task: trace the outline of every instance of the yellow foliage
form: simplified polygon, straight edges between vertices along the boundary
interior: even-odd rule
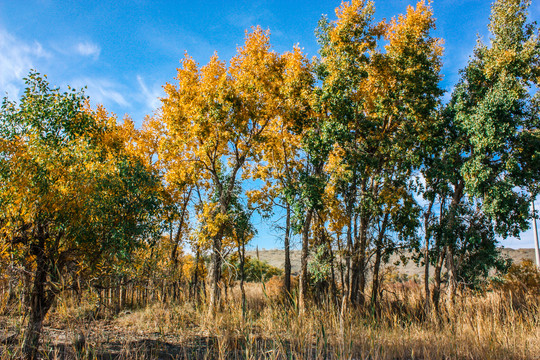
[[[263,201],[272,190],[271,180],[283,175],[288,159],[294,159],[300,145],[300,138],[289,129],[296,125],[294,117],[307,108],[309,90],[305,86],[313,80],[309,70],[309,63],[298,48],[282,55],[271,50],[269,32],[257,27],[250,32],[246,32],[245,44],[237,49],[237,54],[226,64],[214,54],[208,63],[201,67],[186,53],[177,74],[178,85],[166,84],[165,89],[166,94],[160,114],[163,124],[164,140],[159,145],[160,159],[165,165],[165,180],[173,187],[179,188],[185,184],[196,184],[201,204],[197,208],[199,221],[202,225],[198,235],[203,244],[215,236],[219,236],[230,221],[226,208],[232,191],[240,176],[261,179],[267,183],[259,192],[251,192],[251,204]],[[210,199],[217,195],[216,201]]]

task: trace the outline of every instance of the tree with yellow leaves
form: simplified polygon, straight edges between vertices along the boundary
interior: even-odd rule
[[[180,261],[182,257],[183,242],[188,236],[190,224],[189,212],[196,182],[193,174],[189,174],[186,170],[183,153],[169,151],[170,135],[160,113],[153,116],[146,116],[140,129],[136,129],[131,119],[125,119],[122,129],[128,142],[128,148],[135,155],[141,157],[149,171],[161,174],[160,190],[162,205],[161,219],[159,219],[163,227],[169,234],[168,238],[162,237],[156,240],[161,242],[166,241],[171,244],[156,244],[162,247],[170,247],[169,262],[169,279],[173,288],[173,297],[177,298],[180,278],[182,274]],[[151,250],[149,255],[157,255]]]
[[[379,255],[386,230],[390,229],[396,209],[411,198],[410,190],[406,190],[408,177],[415,166],[419,166],[418,157],[415,152],[425,134],[425,129],[435,113],[441,91],[438,86],[442,50],[440,40],[430,37],[430,31],[434,26],[431,8],[421,1],[415,8],[409,7],[406,14],[394,19],[389,23],[373,24],[374,4],[370,1],[354,0],[343,4],[336,10],[337,20],[331,22],[324,18],[320,23],[318,33],[321,46],[321,56],[317,71],[323,82],[318,97],[324,122],[324,136],[317,136],[326,140],[326,146],[330,147],[326,172],[334,179],[329,182],[338,188],[332,192],[344,200],[347,222],[347,242],[344,254],[347,271],[345,288],[350,301],[363,304],[369,246],[373,239]],[[375,229],[380,229],[378,238],[370,238]],[[392,191],[404,197],[384,196]],[[395,191],[397,183],[404,191]]]
[[[247,191],[251,206],[256,205],[265,212],[269,212],[276,206],[280,207],[285,210],[284,245],[285,258],[284,263],[284,290],[286,294],[291,294],[290,238],[292,233],[293,212],[300,184],[299,177],[305,165],[305,158],[302,146],[302,138],[309,125],[308,120],[312,111],[311,106],[311,100],[314,82],[311,64],[296,46],[293,51],[284,53],[281,60],[284,64],[283,74],[281,79],[280,94],[283,100],[282,108],[278,117],[269,125],[269,129],[259,162],[253,164],[246,173],[254,179],[259,179],[265,182],[262,188]]]
[[[193,59],[186,55],[177,74],[178,86],[165,85],[167,96],[163,101],[163,119],[171,136],[167,148],[169,153],[183,154],[184,171],[190,174],[197,174],[197,184],[208,194],[202,210],[205,221],[201,235],[211,241],[212,255],[210,302],[210,311],[214,310],[219,300],[219,282],[221,275],[223,240],[229,217],[229,206],[233,197],[233,193],[250,161],[259,161],[274,121],[283,113],[286,103],[283,95],[282,80],[285,75],[285,60],[270,49],[269,32],[256,27],[252,32],[247,34],[245,44],[231,60],[228,67],[215,54],[208,64],[200,68]]]
[[[57,89],[51,89],[45,79],[36,73],[31,73],[26,80],[27,87],[18,104],[4,99],[0,114],[0,207],[1,210],[0,248],[6,249],[31,266],[26,270],[32,273],[32,289],[29,299],[29,319],[24,337],[23,352],[28,359],[36,359],[43,320],[60,289],[62,277],[72,271],[94,271],[100,260],[126,257],[153,228],[155,214],[160,205],[155,192],[158,183],[155,174],[147,171],[141,160],[125,151],[124,141],[113,117],[109,117],[101,107],[95,113],[84,106],[87,97],[76,91],[62,93]]]

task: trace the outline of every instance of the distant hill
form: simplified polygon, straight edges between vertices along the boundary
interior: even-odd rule
[[[270,265],[284,269],[284,250],[259,250],[259,257],[261,261],[267,261]],[[528,259],[534,262],[535,253],[535,249],[515,249],[505,248],[501,251],[504,255],[513,259],[514,263],[518,263],[525,259]],[[416,273],[419,276],[423,276],[424,267],[418,267],[413,261],[409,261],[406,265],[400,264],[396,266],[396,270],[400,273],[406,274],[413,277]],[[291,253],[291,261],[292,273],[296,275],[300,272],[301,250],[293,250]],[[395,255],[391,257],[391,258],[389,263],[384,266],[394,266],[394,262],[399,262],[399,257]],[[246,251],[246,255],[256,257],[257,255],[255,250]]]

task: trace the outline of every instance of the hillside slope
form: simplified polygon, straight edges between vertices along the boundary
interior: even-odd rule
[[[409,276],[415,276],[413,275],[423,276],[424,268],[417,266],[412,260],[405,264],[400,263],[399,256],[393,255],[391,258],[389,263],[385,265],[387,267],[392,266],[396,266],[396,271],[402,274],[406,274]],[[260,260],[268,262],[271,265],[283,269],[284,267],[284,250],[258,250]],[[535,249],[514,249],[506,248],[502,250],[502,254],[512,259],[514,263],[519,263],[526,259],[534,261]],[[298,274],[300,268],[301,254],[301,250],[293,250],[291,253],[291,265],[293,274]],[[245,252],[247,256],[257,257],[257,253],[255,250]]]

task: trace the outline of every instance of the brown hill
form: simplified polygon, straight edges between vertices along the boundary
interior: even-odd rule
[[[409,276],[415,276],[413,275],[423,276],[424,267],[419,267],[412,261],[410,261],[406,264],[402,264],[399,260],[399,256],[393,255],[390,259],[389,263],[385,265],[386,267],[391,266],[396,266],[396,271]],[[273,250],[258,250],[260,260],[265,261],[271,265],[283,269],[284,267],[284,251],[275,249]],[[506,248],[502,249],[503,256],[504,255],[513,259],[514,263],[519,263],[524,260],[527,259],[534,261],[535,251],[534,249],[515,249]],[[293,250],[291,253],[291,265],[293,274],[298,274],[300,270],[301,252],[300,250]],[[247,256],[257,257],[257,251],[253,250],[245,252]],[[394,263],[400,263],[397,265]]]

